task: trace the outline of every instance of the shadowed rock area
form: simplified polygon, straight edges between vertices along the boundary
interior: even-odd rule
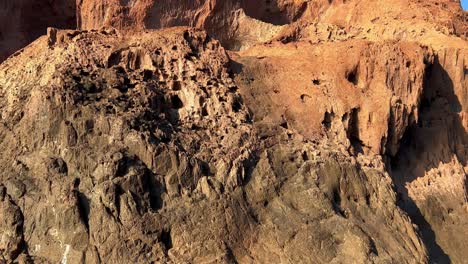
[[[384,0],[380,1],[233,0],[223,1],[82,0],[76,1],[0,2],[0,21],[10,21],[8,13],[17,20],[15,28],[0,26],[0,51],[4,59],[15,50],[0,66],[0,263],[465,263],[468,256],[464,249],[468,236],[468,47],[466,37],[467,13],[461,10],[459,1]],[[41,34],[45,34],[23,49],[17,50]],[[30,9],[45,11],[41,17]]]
[[[52,26],[65,29],[70,28],[76,28],[76,0],[13,0],[0,0],[0,62],[4,60],[16,51],[24,47],[42,35],[46,34],[46,28]]]

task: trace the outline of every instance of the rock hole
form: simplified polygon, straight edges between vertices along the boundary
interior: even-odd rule
[[[68,174],[68,168],[66,163],[63,159],[59,158],[55,159],[53,159],[51,163],[49,165],[49,171],[53,171],[59,174],[66,175]]]
[[[172,95],[171,98],[171,107],[174,109],[179,109],[183,107],[183,103],[181,99],[180,99],[178,95]]]
[[[201,115],[205,117],[206,116],[208,116],[208,112],[206,108],[207,107],[202,107]]]
[[[200,165],[200,170],[203,176],[204,175],[211,175],[210,170],[209,164],[205,162],[202,162],[201,167]]]
[[[322,120],[322,125],[324,126],[327,131],[331,129],[332,125],[332,123],[334,116],[335,115],[333,111],[331,112],[327,112],[329,111],[325,112],[323,122]]]
[[[185,31],[183,35],[183,36],[185,40],[189,40],[190,36],[190,33],[187,31]]]
[[[349,82],[353,84],[353,85],[357,85],[358,83],[358,79],[357,68],[354,69],[346,74],[346,78],[348,81]]]
[[[308,161],[309,159],[308,155],[306,151],[303,151],[301,156],[302,156],[303,161]]]
[[[312,82],[314,85],[320,85],[321,81],[318,79],[313,79]]]
[[[370,205],[370,194],[366,194],[365,198],[366,204],[366,205]]]
[[[239,112],[242,107],[242,105],[239,98],[236,98],[233,102],[232,107],[233,111],[237,113],[238,112]]]
[[[94,121],[92,120],[86,120],[85,123],[85,128],[86,132],[91,133],[93,132],[94,128]]]
[[[81,77],[76,75],[74,76],[72,76],[72,78],[74,81],[79,83],[80,81],[81,83]]]
[[[172,84],[172,90],[177,91],[181,90],[182,86],[181,82],[179,81],[174,81]]]
[[[150,70],[144,70],[143,73],[143,80],[146,81],[151,80],[153,76],[153,72]]]
[[[284,121],[279,125],[285,129],[288,129],[288,125],[287,121]]]
[[[160,241],[164,246],[166,251],[167,251],[173,247],[171,234],[171,230],[170,229],[168,230],[162,230],[160,237]]]
[[[306,94],[302,94],[300,97],[301,101],[304,103],[306,100],[306,98],[310,98],[310,96]]]
[[[235,86],[231,86],[233,87],[229,87],[229,92],[233,93],[237,92],[238,88]]]
[[[107,60],[107,67],[109,68],[120,63],[121,59],[121,51],[119,50],[111,53],[111,54]]]
[[[75,178],[73,183],[73,187],[74,189],[78,189],[81,181],[80,180],[79,178]]]
[[[128,167],[127,160],[125,157],[118,161],[117,165],[117,169],[115,175],[116,177],[120,177],[125,176],[128,172]]]

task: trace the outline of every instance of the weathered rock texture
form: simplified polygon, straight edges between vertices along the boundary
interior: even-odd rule
[[[468,71],[467,18],[458,1],[383,0],[379,1],[154,1],[80,0],[76,4],[77,26],[85,31],[46,29],[48,33],[0,64],[0,263],[132,263],[464,263],[468,257],[464,246],[468,243],[468,133]],[[11,35],[8,42],[20,39]],[[20,8],[9,3],[10,10]]]

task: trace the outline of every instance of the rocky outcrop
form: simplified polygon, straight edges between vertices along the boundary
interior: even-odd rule
[[[197,186],[199,179],[211,175],[208,163],[221,164],[228,172],[234,165],[232,173],[219,176],[226,189],[238,184],[237,168],[247,154],[242,148],[250,133],[245,124],[247,113],[242,106],[223,65],[227,63],[227,56],[216,41],[210,41],[204,32],[184,30],[171,30],[128,38],[118,37],[116,31],[104,31],[85,34],[78,32],[49,30],[50,34],[1,66],[9,71],[16,65],[23,71],[31,71],[31,78],[24,80],[23,74],[12,74],[2,70],[2,120],[5,130],[2,134],[2,145],[15,153],[2,156],[6,165],[2,170],[2,180],[14,180],[27,186],[24,196],[18,197],[23,212],[27,212],[24,225],[28,254],[36,258],[54,262],[66,259],[72,262],[105,259],[134,259],[163,257],[169,246],[156,242],[171,233],[160,217],[149,217],[149,213],[166,207],[166,198],[189,195]],[[232,148],[209,144],[199,138],[211,139],[222,144],[232,144]],[[29,58],[34,53],[36,58],[31,66],[20,62]],[[147,225],[157,229],[145,234],[139,227]],[[132,232],[137,243],[125,240]],[[30,137],[29,130],[43,135],[39,137]],[[22,100],[25,104],[18,109],[17,100]],[[18,144],[27,146],[28,150],[17,148]],[[222,161],[227,155],[233,160]],[[123,242],[119,247],[115,241]],[[191,132],[199,129],[200,134]],[[17,86],[18,81],[25,85]]]
[[[19,255],[22,251],[24,246],[23,235],[23,216],[20,209],[14,202],[12,198],[6,193],[6,189],[4,186],[0,186],[0,229],[2,234],[0,242],[0,260],[4,262],[6,261],[10,262],[18,258]]]
[[[0,176],[0,262],[67,263],[386,263],[463,263],[466,258],[467,204],[468,106],[466,12],[461,11],[459,1],[408,1],[398,0],[364,1],[152,1],[80,0],[73,4],[64,1],[49,3],[21,1],[4,5],[4,11],[20,13],[17,29],[6,27],[1,31],[8,54],[43,33],[48,33],[0,64]],[[35,19],[31,8],[56,13]],[[77,27],[81,30],[61,30],[45,26]]]
[[[316,139],[328,135],[332,141],[349,142],[356,153],[393,154],[399,147],[399,142],[408,126],[417,121],[419,99],[422,93],[425,62],[429,63],[431,56],[430,52],[413,43],[375,42],[349,40],[336,43],[312,44],[305,42],[259,46],[240,53],[237,62],[243,67],[239,76],[239,81],[244,98],[250,101],[254,115],[259,122],[274,123],[297,131],[310,139]],[[264,104],[254,104],[254,100],[260,100]]]
[[[399,190],[403,197],[403,205],[418,225],[424,227],[423,234],[430,242],[434,254],[433,258],[440,262],[445,262],[448,257],[442,253],[444,249],[454,263],[463,263],[464,257],[463,249],[466,242],[467,224],[466,214],[467,206],[467,148],[468,144],[467,123],[467,85],[465,74],[461,74],[467,67],[465,59],[467,55],[467,49],[461,50],[448,49],[439,53],[434,63],[427,72],[420,110],[420,118],[418,122],[409,128],[403,145],[398,154],[393,160],[393,177]]]
[[[342,30],[319,23],[306,24],[300,24],[286,31],[277,40],[281,42],[257,46],[233,55],[234,65],[239,71],[237,82],[243,96],[250,105],[256,122],[271,123],[296,131],[310,139],[328,137],[330,141],[347,142],[346,148],[356,155],[363,153],[367,156],[382,155],[402,199],[399,203],[410,215],[422,230],[422,237],[429,249],[431,262],[444,263],[451,260],[457,263],[463,263],[464,255],[462,248],[466,243],[466,230],[467,180],[467,116],[466,49],[466,43],[456,37],[447,48],[441,48],[439,43],[432,45],[432,39],[424,34],[418,40],[432,46],[435,50],[406,42],[378,41],[375,36]],[[367,40],[349,40],[356,37],[361,37]]]
[[[281,29],[267,22],[283,24],[292,19],[293,14],[298,12],[296,5],[286,1],[280,3],[272,2],[257,2],[232,0],[224,1],[107,1],[83,0],[77,5],[79,22],[78,27],[84,29],[91,29],[106,26],[110,26],[120,29],[140,30],[147,29],[157,29],[174,26],[189,26],[203,28],[212,36],[219,40],[224,46],[233,49],[239,49],[261,41],[268,41]]]
[[[91,29],[106,26],[132,30],[155,29],[174,26],[189,26],[203,28],[212,36],[219,40],[226,48],[236,50],[245,49],[256,43],[266,42],[276,36],[284,29],[296,23],[309,22],[318,22],[335,25],[350,32],[357,32],[361,35],[369,35],[380,39],[385,38],[409,39],[414,40],[416,36],[425,35],[433,40],[447,34],[462,36],[466,36],[466,13],[461,10],[459,0],[429,1],[418,1],[388,0],[376,2],[362,1],[325,1],[288,0],[254,1],[237,0],[219,1],[215,0],[205,1],[122,1],[82,0],[77,3],[78,15],[78,27],[84,29]]]
[[[21,253],[36,261],[69,262],[129,261],[262,262],[279,259],[283,262],[305,260],[300,251],[317,252],[313,259],[318,262],[369,261],[419,262],[426,260],[426,250],[409,219],[397,206],[389,175],[382,171],[383,163],[376,159],[367,165],[357,160],[338,142],[315,143],[287,128],[270,123],[252,122],[238,87],[228,73],[228,57],[217,41],[212,40],[202,31],[180,28],[126,36],[110,30],[88,32],[49,30],[49,36],[40,39],[1,66],[2,107],[2,148],[11,155],[2,155],[2,181],[10,183],[4,188],[25,218],[19,233],[24,235],[24,247],[17,240],[6,246],[7,252]],[[23,71],[30,71],[30,78],[23,78]],[[29,60],[30,53],[37,55],[34,61]]]

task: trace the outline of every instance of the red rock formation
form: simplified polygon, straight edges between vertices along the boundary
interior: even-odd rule
[[[230,49],[248,49],[240,53],[231,53],[238,76],[237,82],[244,99],[251,109],[257,122],[280,125],[298,132],[308,138],[319,138],[326,136],[338,141],[346,141],[358,152],[381,154],[388,160],[393,160],[393,177],[406,201],[414,201],[437,234],[437,242],[432,238],[432,244],[440,243],[456,261],[461,261],[463,235],[458,242],[449,239],[441,228],[445,226],[451,230],[460,230],[465,218],[449,217],[445,211],[466,212],[466,191],[467,167],[468,91],[466,72],[466,41],[456,37],[466,37],[466,12],[461,11],[459,1],[291,1],[257,1],[218,1],[182,3],[170,2],[135,1],[126,6],[119,3],[101,6],[103,17],[89,10],[96,1],[84,1],[81,14],[88,19],[83,28],[110,25],[122,28],[158,28],[175,25],[186,25],[204,28]],[[433,222],[434,215],[442,215],[453,220]],[[428,205],[426,201],[438,196],[438,206]],[[256,43],[267,42],[269,38],[281,42],[255,46]],[[420,48],[414,43],[394,43],[402,41],[421,43],[429,48]],[[445,171],[445,167],[456,167],[454,172]],[[440,175],[440,179],[435,181],[434,173]],[[444,198],[449,192],[453,198]],[[450,221],[454,221],[453,227],[448,227]]]
[[[17,0],[13,1],[7,0],[2,0],[0,3],[0,62],[16,51],[22,48],[30,43],[40,36],[46,34],[46,28],[53,26],[59,28],[76,28],[76,5],[75,0],[57,0],[47,1],[25,0]]]

